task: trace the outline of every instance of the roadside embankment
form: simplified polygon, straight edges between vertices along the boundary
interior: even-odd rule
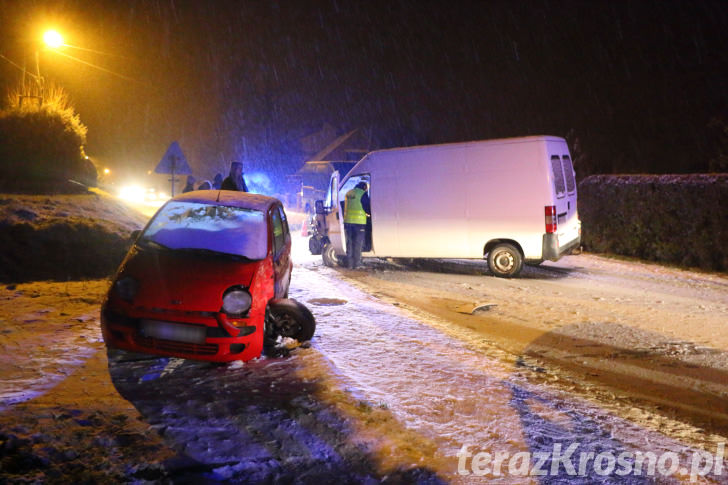
[[[709,270],[728,271],[728,225],[728,174],[688,174],[684,175],[593,175],[579,182],[579,211],[583,229],[582,239],[584,247],[589,251],[615,254]]]
[[[85,194],[69,195],[32,195],[6,194],[0,195],[0,282],[18,282],[38,280],[72,280],[104,277],[112,274],[122,259],[130,243],[129,238],[131,231],[142,228],[146,218],[105,193],[90,192]]]

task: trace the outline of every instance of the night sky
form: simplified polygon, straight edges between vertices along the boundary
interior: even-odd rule
[[[35,50],[33,40],[48,26],[59,30],[69,45],[62,52],[105,69],[96,69],[53,52],[41,51],[41,74],[66,89],[89,130],[87,153],[104,166],[144,172],[154,167],[171,141],[178,140],[197,175],[210,178],[233,160],[243,160],[247,170],[264,170],[276,178],[295,171],[303,160],[298,140],[329,122],[341,133],[359,127],[372,137],[372,148],[538,134],[565,136],[569,139],[579,173],[727,171],[719,156],[728,153],[728,135],[721,131],[728,121],[728,5],[727,1],[478,1],[253,1],[70,1],[0,0],[0,53],[19,64]],[[0,58],[0,89],[17,84],[21,72]]]

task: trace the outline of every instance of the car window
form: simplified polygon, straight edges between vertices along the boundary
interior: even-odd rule
[[[327,191],[326,198],[324,206],[328,209],[330,209],[336,205],[337,201],[337,193],[338,177],[332,177]]]
[[[283,228],[284,240],[287,243],[291,238],[287,221],[287,219],[284,208],[282,207],[277,208],[280,212],[281,219],[283,224]]]
[[[561,160],[559,156],[552,156],[551,160],[553,179],[554,188],[556,193],[557,198],[562,198],[565,194],[565,183],[564,174],[562,168]]]
[[[573,194],[576,189],[576,182],[575,182],[573,166],[570,158],[567,154],[562,157],[563,164],[563,168],[566,184],[566,189],[569,194]]]
[[[171,249],[203,249],[243,256],[255,260],[266,258],[268,245],[267,227],[264,213],[256,210],[234,207],[187,202],[168,202],[150,223],[140,239],[153,241]]]
[[[348,178],[339,191],[339,197],[341,201],[345,200],[347,192],[354,188],[357,184],[361,182],[365,182],[369,187],[370,178],[370,174],[361,174],[359,175],[352,175]]]
[[[273,235],[274,240],[273,249],[274,254],[277,255],[285,243],[285,238],[283,225],[283,221],[280,213],[278,209],[274,208],[271,212]]]

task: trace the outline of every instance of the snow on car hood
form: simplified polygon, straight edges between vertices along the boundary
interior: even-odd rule
[[[243,262],[224,257],[193,254],[182,252],[133,248],[129,254],[118,277],[131,276],[139,282],[139,289],[134,301],[135,307],[160,308],[187,311],[219,311],[222,303],[222,296],[225,290],[232,286],[240,285],[249,287],[258,268],[264,261]]]

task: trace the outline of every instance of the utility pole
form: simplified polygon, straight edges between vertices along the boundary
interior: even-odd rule
[[[23,60],[22,92],[19,96],[19,106],[22,107],[26,99],[33,99],[37,101],[39,108],[43,103],[43,80],[40,74],[39,63],[39,51],[37,48],[34,53],[35,61],[35,75],[31,73],[27,72],[26,66],[27,62],[27,58]],[[31,93],[31,89],[26,83],[26,74],[35,78],[35,94]]]

